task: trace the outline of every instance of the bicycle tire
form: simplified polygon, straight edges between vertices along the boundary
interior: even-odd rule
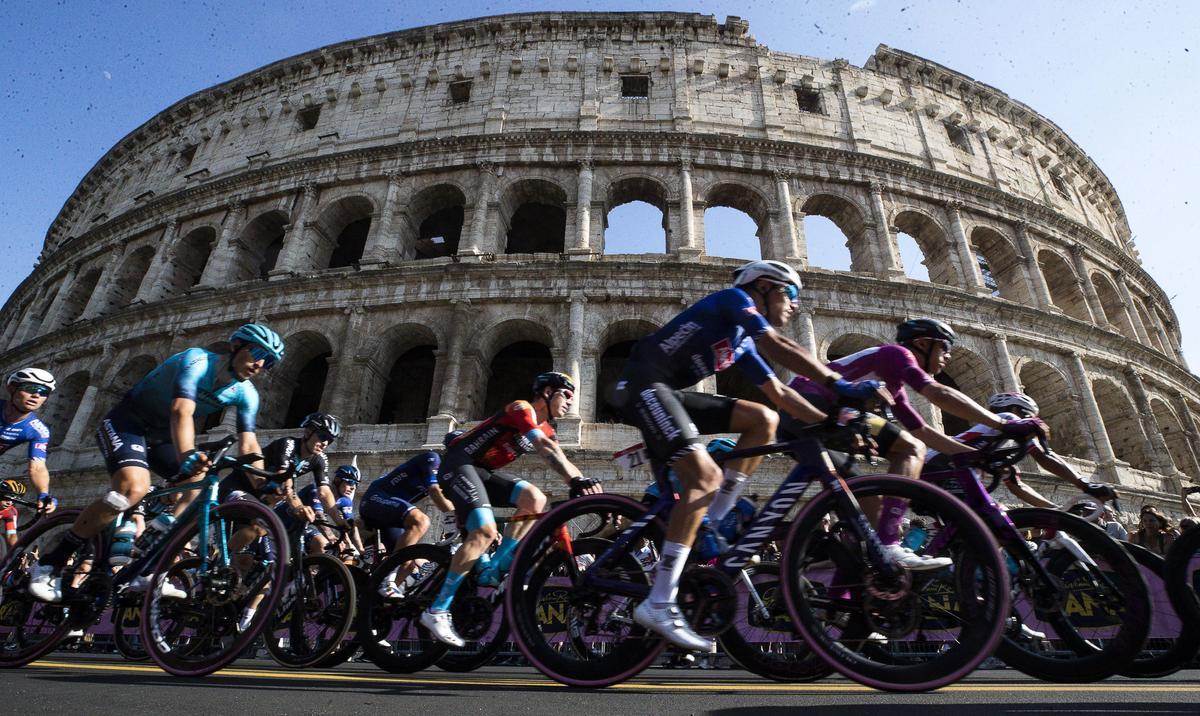
[[[94,604],[68,601],[56,603],[47,603],[36,600],[26,592],[29,580],[27,560],[21,558],[28,552],[36,550],[42,553],[57,539],[47,535],[51,530],[68,528],[80,514],[81,510],[60,510],[41,520],[22,534],[0,563],[0,582],[3,591],[0,595],[0,668],[16,668],[35,661],[55,649],[72,628],[95,617]],[[98,535],[89,542],[93,556],[102,552],[102,537]],[[70,567],[64,573],[63,578],[69,581]],[[74,606],[77,614],[70,614],[69,609]],[[47,537],[45,545],[41,543],[43,537]]]
[[[347,565],[347,567],[354,581],[356,591],[355,616],[350,629],[339,646],[325,658],[313,665],[313,668],[329,669],[334,668],[344,663],[354,656],[360,646],[358,635],[362,611],[361,605],[364,593],[369,584],[369,573],[360,567]]]
[[[783,600],[779,574],[780,566],[775,562],[762,562],[757,565],[748,566],[743,569],[769,614],[761,614],[744,583],[736,579],[738,601],[737,616],[733,624],[719,635],[722,648],[736,663],[752,673],[780,682],[799,683],[819,680],[833,673],[833,669],[810,649],[793,627]]]
[[[198,517],[174,531],[155,568],[143,601],[142,638],[152,659],[160,668],[176,676],[195,677],[211,674],[236,660],[253,643],[267,623],[281,596],[290,554],[287,533],[273,511],[260,503],[246,500],[227,503],[216,508],[211,515],[209,534],[204,536],[205,549],[215,554],[208,540],[223,526],[229,533],[241,526],[252,524],[263,530],[274,551],[273,559],[248,571],[250,578],[243,583],[244,576],[231,564],[239,555],[231,555],[230,567],[209,564],[208,573],[182,585],[188,593],[187,599],[168,599],[161,597],[159,586],[169,578],[177,578],[171,571],[176,559],[185,554],[188,544],[198,533]],[[238,630],[238,624],[243,608],[260,595],[262,599],[246,629]]]
[[[447,548],[426,544],[416,544],[404,548],[393,553],[372,571],[370,581],[362,600],[362,617],[359,624],[360,642],[367,658],[384,670],[393,673],[413,673],[431,666],[444,656],[450,646],[437,641],[419,622],[420,614],[430,606],[441,587],[449,567],[451,556]],[[383,579],[404,562],[421,558],[434,565],[421,581],[408,590],[404,598],[397,600],[386,600],[377,592]]]
[[[569,686],[591,688],[608,686],[631,678],[655,662],[664,647],[663,640],[632,623],[631,614],[638,600],[621,596],[611,600],[594,589],[585,590],[571,585],[565,571],[567,555],[558,546],[557,537],[562,528],[571,533],[571,522],[579,517],[589,523],[596,514],[613,515],[632,521],[644,515],[647,507],[631,499],[614,495],[602,494],[577,497],[543,515],[522,539],[515,554],[505,595],[505,615],[518,648],[535,668],[548,677]],[[630,548],[605,570],[607,578],[649,585],[651,577]],[[613,542],[596,537],[572,542],[576,564],[586,566],[583,555],[598,556]],[[657,519],[649,524],[648,537],[660,548],[666,526]]]
[[[471,672],[489,663],[508,640],[509,628],[504,616],[503,601],[496,593],[499,588],[482,586],[469,576],[467,582],[462,585],[451,609],[457,631],[468,643],[462,648],[452,647],[436,662],[436,666],[444,671],[456,673]]]
[[[356,590],[353,578],[346,566],[340,559],[328,554],[305,556],[304,563],[306,574],[297,579],[296,575],[290,574],[285,593],[263,632],[266,648],[273,659],[282,666],[294,668],[306,668],[318,664],[339,648],[350,629],[355,617]],[[294,591],[292,598],[288,600],[288,593]]]
[[[140,600],[123,600],[119,599],[112,609],[113,640],[116,650],[124,659],[134,662],[142,662],[150,660],[150,656],[144,648],[140,633],[141,613],[141,605]]]
[[[920,692],[944,687],[968,675],[997,647],[1008,610],[1008,578],[994,537],[972,511],[943,489],[898,475],[859,476],[846,482],[854,496],[894,496],[910,500],[910,508],[936,523],[954,526],[953,541],[946,547],[956,564],[949,580],[933,572],[904,572],[891,583],[866,571],[863,556],[866,547],[855,542],[825,560],[817,551],[822,516],[836,512],[834,494],[827,489],[810,500],[796,516],[783,550],[782,569],[785,601],[797,629],[816,654],[842,675],[872,688],[898,692]],[[855,538],[839,521],[832,532],[840,546]],[[949,585],[951,595],[931,593]],[[930,631],[938,637],[934,640],[920,638]],[[826,561],[837,566],[827,574]],[[873,594],[890,592],[890,596],[881,599]],[[850,582],[838,583],[839,574]]]
[[[1141,651],[1150,629],[1150,602],[1146,585],[1134,558],[1101,528],[1066,512],[1043,508],[1017,508],[1007,513],[1018,530],[1038,530],[1037,537],[1047,530],[1071,536],[1097,565],[1113,586],[1079,591],[1095,570],[1077,563],[1066,549],[1041,548],[1047,571],[1064,587],[1049,595],[1040,581],[1018,576],[1013,587],[1012,618],[997,654],[1006,664],[1036,678],[1057,683],[1090,683],[1112,676],[1128,666]],[[1046,637],[1029,637],[1029,629]],[[1103,614],[1090,606],[1094,604],[1104,610]],[[1062,604],[1050,604],[1052,597]],[[1077,587],[1069,591],[1065,588],[1073,584]]]
[[[1193,528],[1183,533],[1168,550],[1164,558],[1164,579],[1171,604],[1184,623],[1194,627],[1200,624],[1200,599],[1197,589],[1200,584],[1200,528]],[[1198,656],[1195,651],[1192,656]]]
[[[1143,547],[1122,541],[1122,545],[1138,564],[1147,583],[1152,602],[1151,617],[1151,639],[1147,639],[1147,646],[1120,674],[1124,676],[1138,678],[1158,678],[1172,674],[1186,666],[1200,648],[1200,624],[1179,617],[1171,603],[1164,578],[1165,570],[1165,558]],[[1175,635],[1165,647],[1152,650],[1151,645],[1154,635],[1171,633]]]

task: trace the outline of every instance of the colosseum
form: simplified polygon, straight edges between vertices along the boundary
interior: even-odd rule
[[[0,318],[1,366],[40,365],[55,371],[61,386],[43,412],[53,432],[54,491],[74,503],[94,494],[104,471],[91,432],[125,390],[165,357],[188,346],[217,346],[246,319],[265,321],[287,338],[287,359],[262,381],[264,444],[320,405],[352,425],[334,450],[376,473],[520,394],[534,371],[552,366],[581,377],[580,398],[558,429],[569,454],[619,492],[639,491],[649,475],[613,466],[610,453],[638,441],[634,430],[617,424],[604,397],[633,341],[706,293],[724,286],[738,260],[714,255],[718,237],[705,237],[705,210],[734,208],[754,220],[760,256],[794,264],[804,275],[803,310],[787,332],[825,358],[888,340],[898,319],[935,314],[964,335],[942,379],[980,400],[998,389],[1023,389],[1041,402],[1058,450],[1081,471],[1177,511],[1179,486],[1200,474],[1200,383],[1183,362],[1177,318],[1165,294],[1140,264],[1120,198],[1100,168],[1054,122],[1001,91],[922,57],[881,45],[862,65],[773,51],[755,42],[744,20],[683,13],[543,13],[498,16],[398,31],[325,47],[274,63],[179,100],[122,139],[86,174],[49,228],[38,266],[9,299]],[[609,212],[635,200],[661,211],[661,224],[643,227],[654,244],[637,255],[605,250]],[[848,271],[813,266],[804,229],[821,216],[844,234]],[[754,391],[729,370],[701,389],[750,397]],[[909,239],[919,246],[928,280],[912,278],[897,247]],[[782,460],[767,463],[756,478],[762,491],[786,469]],[[543,484],[556,484],[538,460],[515,465]],[[959,424],[922,405],[929,420],[952,431]],[[1048,481],[1038,483],[1052,499],[1071,490]],[[203,427],[211,432],[233,429],[218,416]]]

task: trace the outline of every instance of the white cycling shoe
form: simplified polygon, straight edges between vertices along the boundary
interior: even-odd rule
[[[39,601],[55,603],[61,601],[62,597],[61,579],[56,573],[56,568],[51,565],[34,564],[30,569],[30,581],[27,589],[29,594]]]
[[[634,621],[641,626],[658,634],[675,646],[692,651],[709,652],[715,650],[715,642],[695,633],[688,624],[677,604],[670,602],[662,604],[652,604],[649,600],[645,600],[638,605],[633,614]]]
[[[385,580],[377,590],[378,594],[385,599],[390,600],[402,600],[405,596],[405,591],[398,585],[394,582],[386,582]]]
[[[175,586],[168,580],[163,580],[161,587],[159,591],[162,597],[170,599],[184,599],[188,598],[188,593]],[[130,581],[126,587],[129,591],[137,593],[145,593],[150,585],[150,578],[144,574]]]
[[[420,616],[420,624],[426,627],[438,641],[459,648],[464,647],[466,643],[457,633],[454,628],[450,611],[438,612],[424,611]]]
[[[884,558],[894,565],[910,571],[923,571],[939,569],[951,566],[954,561],[947,557],[936,557],[916,554],[916,553],[900,544],[882,545],[882,551]]]

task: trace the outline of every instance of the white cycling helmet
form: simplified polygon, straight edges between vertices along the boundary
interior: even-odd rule
[[[1000,412],[1016,408],[1024,411],[1031,416],[1038,416],[1039,408],[1036,402],[1029,396],[1019,392],[1003,392],[992,395],[987,401],[987,407],[994,412]]]
[[[747,263],[735,270],[733,283],[734,287],[741,286],[762,278],[781,285],[794,285],[798,291],[802,286],[799,274],[790,266],[782,262],[774,260],[760,260]]]
[[[43,369],[32,367],[28,367],[17,370],[8,377],[6,384],[10,386],[20,384],[33,384],[46,387],[51,391],[56,390],[56,381],[54,377],[50,372]]]

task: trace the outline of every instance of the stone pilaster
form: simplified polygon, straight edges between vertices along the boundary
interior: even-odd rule
[[[399,237],[395,228],[398,199],[405,174],[401,171],[391,171],[385,174],[387,185],[384,203],[377,221],[373,222],[364,246],[361,265],[387,263],[397,259],[402,255],[407,247],[399,247]]]
[[[1083,417],[1096,447],[1099,459],[1097,467],[1099,471],[1107,469],[1109,481],[1115,481],[1115,468],[1116,457],[1097,402],[1081,356],[1076,351],[1067,355],[1072,379],[1078,392],[1084,413]]]
[[[245,224],[246,206],[242,200],[235,198],[227,202],[227,210],[218,240],[205,267],[198,285],[201,287],[216,288],[226,285],[233,280],[231,274],[239,252],[243,248],[239,236]]]
[[[276,268],[269,273],[273,276],[300,273],[314,269],[312,259],[313,249],[309,216],[316,205],[319,188],[315,182],[306,182],[300,187],[301,195],[295,214],[287,228],[280,256]]]
[[[575,234],[573,238],[573,244],[568,246],[567,253],[572,254],[587,254],[594,253],[594,249],[590,246],[591,234],[591,217],[594,164],[590,157],[578,161]]]
[[[946,202],[945,211],[948,220],[951,237],[961,270],[960,277],[963,288],[978,292],[987,292],[979,265],[963,226],[961,215],[962,203],[955,201]]]
[[[1018,222],[1015,226],[1015,233],[1018,245],[1023,256],[1025,275],[1031,289],[1031,294],[1034,298],[1038,307],[1048,311],[1061,313],[1061,309],[1057,308],[1053,303],[1047,283],[1038,263],[1036,252],[1029,236],[1028,224],[1024,222]]]
[[[489,222],[489,212],[493,199],[497,177],[495,165],[489,162],[479,162],[478,168],[477,196],[471,214],[471,222],[466,242],[460,242],[459,255],[478,255],[487,252],[488,244],[486,233]]]

